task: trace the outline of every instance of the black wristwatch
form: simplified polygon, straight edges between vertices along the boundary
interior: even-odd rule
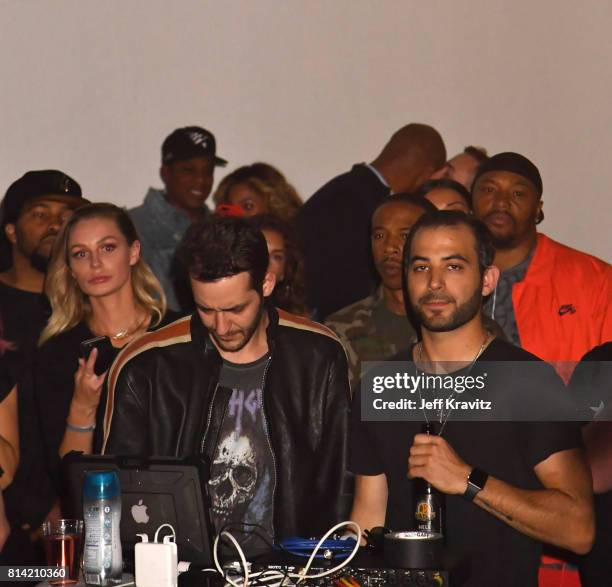
[[[484,488],[489,476],[485,471],[477,468],[473,468],[467,479],[467,487],[463,495],[463,497],[469,501],[473,501],[478,492],[479,492]]]

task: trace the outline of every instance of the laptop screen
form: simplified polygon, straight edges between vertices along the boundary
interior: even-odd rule
[[[62,512],[65,517],[83,518],[82,495],[83,482],[86,472],[96,470],[117,470],[121,487],[122,512],[120,528],[122,545],[126,559],[133,559],[134,544],[140,540],[136,534],[147,533],[151,542],[156,530],[161,524],[168,523],[174,526],[179,560],[208,565],[212,564],[212,541],[214,535],[210,521],[208,499],[206,492],[207,468],[201,463],[193,459],[182,460],[163,458],[146,458],[87,455],[71,452],[62,459]],[[171,532],[165,527],[160,533],[158,540]]]

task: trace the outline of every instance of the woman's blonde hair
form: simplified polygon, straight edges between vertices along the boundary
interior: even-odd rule
[[[130,246],[139,239],[135,227],[126,210],[109,203],[94,203],[77,209],[61,230],[56,239],[47,274],[45,286],[45,292],[51,304],[52,314],[39,339],[39,346],[52,337],[75,326],[91,316],[91,306],[87,295],[81,291],[71,272],[68,247],[70,232],[77,223],[86,219],[101,218],[113,220]],[[151,325],[158,325],[164,316],[166,309],[166,299],[160,284],[141,256],[131,270],[131,282],[136,304],[152,316]]]
[[[230,191],[237,185],[243,184],[262,196],[266,202],[267,212],[275,216],[284,222],[292,222],[303,203],[295,188],[289,183],[281,172],[274,167],[266,163],[259,162],[248,166],[240,167],[225,177],[220,183],[212,198],[217,205],[228,203]]]

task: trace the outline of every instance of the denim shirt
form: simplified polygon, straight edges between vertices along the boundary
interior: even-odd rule
[[[129,210],[129,214],[135,225],[140,238],[142,250],[142,256],[160,282],[167,298],[169,308],[176,311],[181,310],[173,285],[173,267],[176,250],[191,223],[190,219],[187,213],[173,206],[166,201],[164,191],[150,188],[142,205]]]

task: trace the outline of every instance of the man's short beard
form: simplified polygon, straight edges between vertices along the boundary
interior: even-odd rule
[[[241,350],[250,342],[261,321],[265,308],[265,301],[263,297],[261,297],[260,305],[257,313],[252,322],[244,332],[244,337],[238,347],[226,347],[223,342],[219,340],[215,334],[211,331],[210,334],[213,338],[220,349],[226,352],[237,352]]]
[[[491,241],[493,245],[496,250],[510,250],[516,247],[518,243],[517,236],[514,234],[509,234],[501,236],[497,236],[491,231],[489,231],[491,235]]]
[[[49,257],[43,255],[36,251],[30,255],[30,263],[33,268],[42,273],[46,273],[48,268],[49,262],[50,261]]]
[[[487,225],[491,238],[492,244],[496,250],[512,250],[529,238],[532,233],[528,227],[521,227],[513,216],[507,215],[510,217],[512,224],[512,230],[508,233],[502,234],[498,234]],[[532,225],[535,233],[536,220],[535,216],[532,221]],[[483,218],[485,225],[487,217]]]
[[[455,311],[449,316],[445,322],[435,322],[424,313],[419,306],[413,305],[412,309],[419,323],[426,329],[432,332],[449,332],[455,330],[460,327],[469,322],[480,312],[482,304],[482,282],[468,300],[457,307]]]

